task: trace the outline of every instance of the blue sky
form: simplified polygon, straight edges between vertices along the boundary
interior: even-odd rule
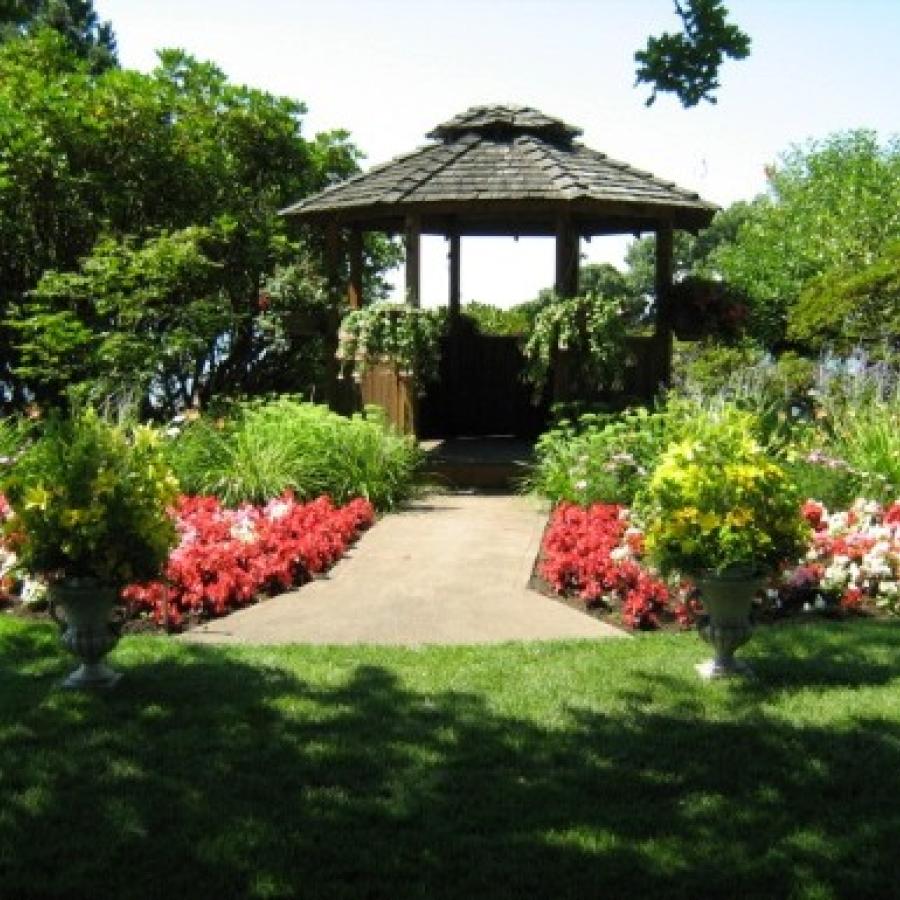
[[[671,0],[260,0],[94,0],[100,16],[113,20],[123,65],[144,70],[154,67],[157,47],[179,47],[218,64],[233,80],[303,100],[310,110],[303,125],[308,134],[335,127],[347,128],[372,165],[416,147],[434,125],[478,103],[512,102],[530,105],[584,128],[584,143],[688,188],[721,205],[753,196],[764,189],[764,167],[791,145],[847,128],[869,127],[884,137],[900,132],[898,54],[900,0],[729,0],[732,17],[754,41],[749,60],[724,66],[718,104],[685,110],[670,97],[645,107],[646,88],[634,88],[633,54],[651,34],[677,25]],[[464,239],[462,253],[462,297],[505,304],[528,299],[553,280],[553,247],[548,239]],[[446,247],[440,238],[424,241],[423,294],[426,303],[446,302]],[[611,237],[581,246],[588,259],[620,262],[625,242]]]

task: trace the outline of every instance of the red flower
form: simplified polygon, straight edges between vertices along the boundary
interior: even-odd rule
[[[338,509],[327,496],[303,505],[289,492],[261,507],[245,505],[236,509],[224,509],[215,497],[181,497],[173,514],[182,539],[170,555],[162,582],[127,587],[123,596],[137,609],[149,611],[157,622],[181,623],[184,614],[221,615],[254,601],[262,592],[276,592],[304,583],[336,562],[363,529],[374,521],[374,509],[367,500],[357,499]]]
[[[643,549],[643,533],[629,527],[620,507],[612,504],[595,504],[586,508],[563,502],[554,511],[542,544],[542,556],[539,573],[558,594],[576,594],[588,607],[611,602],[618,607],[625,623],[634,628],[653,628],[658,626],[660,613],[668,607],[669,591],[665,584],[651,575],[639,562]]]

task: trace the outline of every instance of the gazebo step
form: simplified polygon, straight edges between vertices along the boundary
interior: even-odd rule
[[[489,436],[485,437],[460,437],[429,441],[423,441],[421,445],[426,453],[425,473],[427,477],[449,488],[466,488],[516,490],[529,474],[534,461],[533,446],[530,442],[508,436]]]

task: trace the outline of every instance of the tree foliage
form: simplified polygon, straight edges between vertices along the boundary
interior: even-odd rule
[[[111,23],[101,21],[94,8],[93,0],[1,0],[0,5],[0,42],[25,35],[33,34],[43,28],[49,28],[61,35],[78,56],[88,61],[92,71],[97,73],[117,65],[116,42]]]
[[[802,342],[814,349],[819,349],[825,344],[846,351],[857,345],[877,343],[898,345],[900,341],[900,241],[888,246],[874,262],[859,270],[848,273],[830,272],[811,281],[805,286],[796,304],[791,308],[788,329],[789,337]]]
[[[645,48],[636,52],[637,74],[636,84],[648,84],[653,88],[646,104],[653,105],[659,92],[674,93],[685,107],[693,107],[703,100],[716,103],[714,93],[719,87],[719,71],[726,57],[739,60],[749,56],[751,42],[749,36],[727,20],[728,11],[721,0],[675,0],[676,12],[682,23],[682,31],[678,33],[665,32],[658,37],[650,36]]]
[[[254,387],[261,358],[288,360],[284,344],[265,344],[273,311],[260,308],[260,291],[277,266],[305,258],[314,270],[323,249],[315,237],[292,231],[277,209],[358,170],[359,153],[342,130],[304,138],[301,129],[305,106],[297,101],[230,83],[220,69],[179,51],[161,51],[159,67],[149,74],[111,68],[97,75],[57,32],[43,28],[30,38],[17,38],[0,47],[0,342],[0,387],[19,402],[34,393],[52,400],[68,377],[107,384],[127,378],[158,400],[183,398],[186,389],[203,398],[216,391],[238,392]],[[367,244],[366,276],[376,290],[382,263],[393,258],[384,240]]]
[[[888,244],[900,238],[900,142],[896,138],[881,145],[874,131],[861,130],[839,133],[791,150],[768,171],[769,193],[753,203],[749,216],[741,224],[733,241],[722,244],[710,257],[710,266],[730,282],[743,289],[752,300],[752,329],[765,343],[775,343],[784,338],[789,312],[810,282],[832,271],[841,280],[868,267],[883,254]]]

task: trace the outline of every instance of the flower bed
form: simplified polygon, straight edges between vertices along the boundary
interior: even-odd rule
[[[275,592],[303,583],[330,567],[344,554],[349,544],[374,520],[373,506],[361,498],[336,508],[328,496],[303,504],[287,493],[263,506],[244,505],[235,509],[224,508],[214,497],[181,497],[175,515],[181,541],[169,557],[163,580],[127,587],[122,594],[135,611],[149,612],[156,622],[178,627],[185,617],[220,616],[254,601],[261,594]]]
[[[308,503],[298,502],[291,493],[287,493],[261,506],[244,505],[234,509],[224,508],[215,497],[182,495],[172,513],[181,539],[169,557],[162,580],[128,586],[122,593],[131,614],[149,616],[155,623],[177,628],[186,620],[220,616],[255,601],[261,594],[274,593],[303,583],[332,566],[366,527],[374,521],[374,508],[367,500],[357,499],[337,508],[327,495]],[[0,591],[9,599],[13,592],[15,555],[0,543]],[[19,599],[39,599],[44,592],[34,590],[37,583],[27,578],[19,583]],[[5,516],[9,510],[0,494],[0,515]]]
[[[538,567],[539,574],[557,595],[578,596],[588,609],[601,607],[618,610],[625,625],[636,628],[656,628],[665,619],[673,619],[686,626],[692,621],[691,601],[687,590],[679,586],[674,590],[641,564],[644,548],[644,532],[629,522],[629,510],[618,505],[597,503],[587,508],[568,503],[563,503],[556,507],[542,542],[542,558]]]
[[[886,507],[871,501],[857,500],[848,511],[829,513],[823,504],[810,500],[804,504],[803,513],[813,530],[811,541],[805,559],[797,566],[786,573],[776,603],[818,607],[835,605],[848,610],[855,610],[869,604],[900,615],[900,500]]]
[[[671,623],[688,628],[703,609],[689,581],[665,582],[644,563],[644,533],[631,519],[629,510],[618,505],[597,503],[587,508],[564,502],[555,508],[543,539],[537,572],[555,595],[577,599],[588,610],[611,613],[628,627],[648,629]],[[760,603],[774,617],[794,612],[829,611],[853,612],[878,609],[900,615],[900,501],[886,507],[870,501],[859,500],[849,510],[830,514],[821,503],[806,501],[802,511],[812,529],[805,557],[780,571]]]

